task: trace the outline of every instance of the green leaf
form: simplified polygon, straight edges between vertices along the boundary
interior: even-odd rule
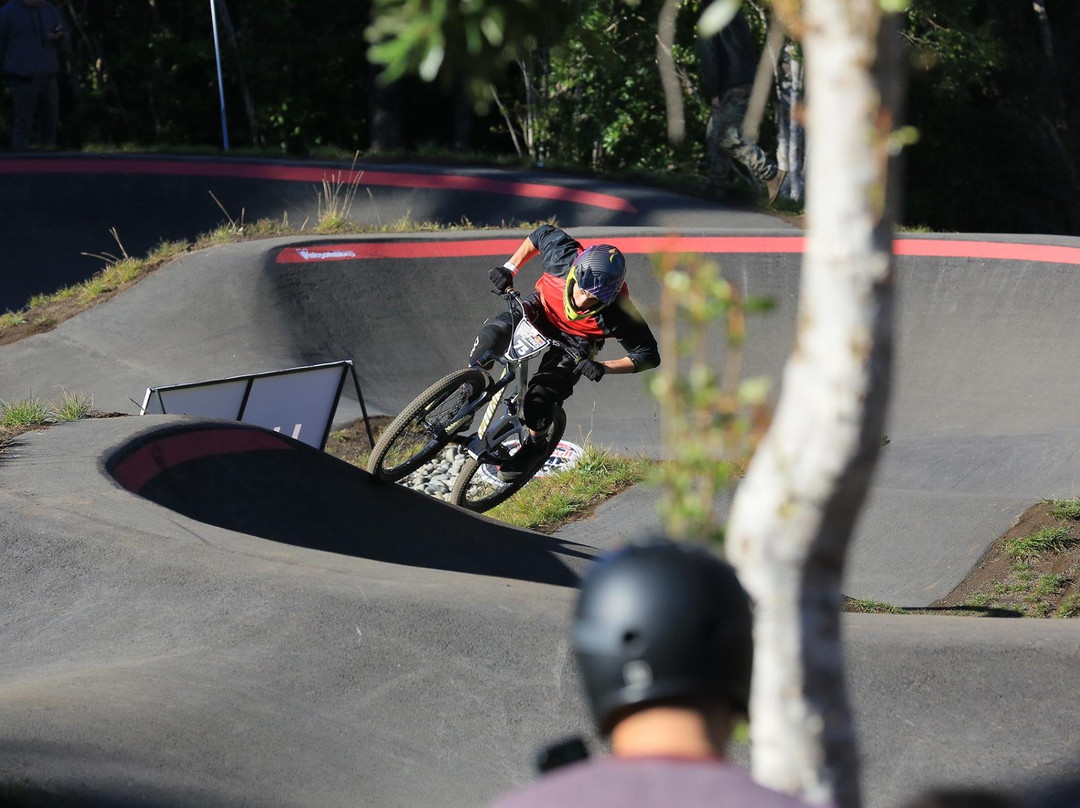
[[[740,382],[738,389],[738,395],[740,400],[745,403],[751,405],[759,405],[765,403],[768,397],[772,384],[770,378],[763,376],[749,378]]]
[[[698,22],[698,30],[701,37],[710,37],[718,33],[729,25],[740,9],[742,0],[715,0],[706,8]],[[882,0],[883,4],[887,0]]]
[[[911,4],[910,0],[879,0],[882,11],[886,13],[903,13],[907,11]]]
[[[432,81],[437,75],[443,61],[445,50],[441,41],[431,43],[426,55],[418,68],[418,72],[421,78],[426,81]]]

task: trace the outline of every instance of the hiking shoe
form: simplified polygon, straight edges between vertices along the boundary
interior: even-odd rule
[[[518,451],[500,466],[497,476],[503,483],[513,483],[517,481],[523,476],[533,473],[551,454],[551,450],[544,436],[533,437],[530,435],[522,444]]]
[[[765,186],[767,191],[767,205],[772,206],[776,200],[782,187],[787,174],[787,170],[778,170],[775,176],[771,179],[765,182]]]

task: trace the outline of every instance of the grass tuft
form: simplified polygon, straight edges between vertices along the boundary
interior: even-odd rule
[[[29,321],[23,312],[13,312],[9,311],[0,316],[0,330],[26,324]]]
[[[964,600],[961,605],[968,608],[981,609],[989,608],[993,604],[993,599],[991,595],[987,593],[974,593]]]
[[[39,398],[35,398],[8,403],[0,400],[0,427],[11,430],[21,429],[55,423],[75,421],[89,416],[93,411],[93,398],[80,394],[70,394],[65,391],[59,403],[48,403]]]
[[[1026,610],[1026,614],[1030,617],[1041,618],[1049,617],[1052,612],[1052,607],[1048,602],[1040,600],[1031,603]]]
[[[1035,593],[1040,596],[1052,596],[1061,593],[1068,585],[1071,581],[1067,576],[1059,574],[1044,574],[1039,577],[1034,589]]]
[[[845,598],[843,608],[843,612],[854,613],[885,614],[904,614],[905,610],[899,607],[883,602],[871,599],[849,598]]]
[[[1080,497],[1069,499],[1061,499],[1051,500],[1050,514],[1055,518],[1073,520],[1080,520]]]
[[[39,398],[34,398],[11,403],[0,401],[0,426],[8,428],[15,428],[41,425],[47,423],[49,419],[49,406]]]
[[[59,423],[75,421],[89,416],[93,411],[93,398],[77,393],[73,394],[65,392],[59,403],[50,406],[50,419]]]
[[[336,233],[355,227],[350,220],[352,206],[359,189],[363,171],[357,171],[354,166],[361,155],[357,151],[353,158],[353,162],[348,172],[339,170],[323,176],[322,190],[315,189],[318,205],[316,231],[322,233]]]
[[[1076,544],[1077,539],[1072,536],[1067,527],[1046,527],[1027,536],[1007,543],[1005,547],[1005,553],[1012,558],[1022,560],[1038,558],[1049,552],[1060,552]]]
[[[1069,596],[1061,603],[1056,613],[1058,617],[1065,618],[1069,618],[1080,617],[1080,592]]]

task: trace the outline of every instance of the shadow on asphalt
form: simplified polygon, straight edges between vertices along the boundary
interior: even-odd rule
[[[196,423],[146,432],[117,450],[105,463],[106,470],[125,488],[160,505],[198,521],[280,543],[383,562],[572,587],[580,580],[576,570],[599,552],[592,548],[521,530],[476,515],[401,486],[376,483],[369,473],[277,433],[241,424]]]
[[[0,806],[7,808],[171,808],[189,805],[190,802],[181,797],[173,800],[167,798],[155,799],[140,798],[122,794],[100,793],[85,793],[67,790],[63,791],[53,791],[25,782],[18,783],[0,783]],[[213,808],[218,805],[224,806],[228,803],[202,802],[204,808]]]

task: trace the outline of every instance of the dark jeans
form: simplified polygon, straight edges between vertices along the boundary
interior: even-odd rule
[[[549,426],[556,405],[561,405],[572,393],[578,377],[574,370],[576,359],[557,345],[553,345],[542,357],[539,366],[530,378],[524,401],[523,420],[528,427],[535,432],[541,432]],[[500,355],[508,348],[516,321],[507,311],[487,320],[481,329],[470,354],[470,362],[481,363],[487,358]],[[570,342],[575,338],[564,335],[558,335],[560,339]],[[588,345],[581,345],[582,352],[588,356]],[[545,323],[538,323],[537,327],[543,332]],[[530,315],[530,321],[537,321]]]
[[[40,119],[40,144],[46,147],[55,147],[59,108],[59,94],[56,76],[35,78],[10,78],[10,84],[13,101],[12,149],[18,151],[27,149],[30,144],[32,128],[36,117]]]

